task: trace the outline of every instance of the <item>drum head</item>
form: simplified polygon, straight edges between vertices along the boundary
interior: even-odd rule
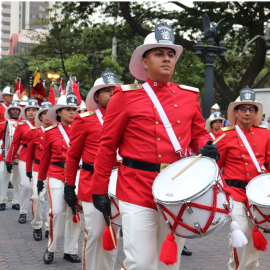
[[[116,197],[116,191],[117,181],[118,173],[118,169],[116,169],[112,171],[110,178],[109,186],[108,191],[110,195]]]
[[[246,192],[248,199],[255,203],[255,204],[270,208],[270,174],[263,174],[259,176],[258,176],[249,182],[249,183],[246,188]]]
[[[166,168],[157,176],[153,184],[152,191],[155,199],[159,201],[172,203],[181,201],[189,199],[198,194],[202,192],[211,186],[212,182],[217,179],[218,173],[218,168],[214,160],[206,157],[203,157],[198,160],[181,174],[173,180],[172,179],[180,170],[192,161],[196,157],[190,157],[177,161]]]

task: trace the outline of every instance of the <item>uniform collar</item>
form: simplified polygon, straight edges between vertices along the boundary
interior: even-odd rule
[[[103,108],[99,106],[98,107],[103,117],[105,116],[106,109]]]
[[[245,129],[243,128],[239,125],[238,125],[244,134],[247,133],[253,132],[252,131],[253,129],[252,125],[249,129]]]
[[[65,125],[61,123],[62,127],[63,125],[64,130],[68,130],[70,128],[70,124],[66,125]]]
[[[154,91],[155,90],[162,88],[166,88],[170,86],[171,84],[171,82],[169,81],[164,83],[162,82],[154,81],[148,78],[147,77],[146,81]]]

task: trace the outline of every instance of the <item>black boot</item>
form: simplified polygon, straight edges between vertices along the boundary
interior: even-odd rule
[[[9,182],[8,187],[8,189],[13,189],[13,185]]]
[[[33,236],[36,241],[41,241],[42,239],[42,228],[38,229],[34,229]]]
[[[54,253],[53,252],[49,252],[46,248],[46,250],[44,254],[43,259],[45,264],[49,264],[53,261],[54,255]]]
[[[63,258],[71,262],[76,263],[80,263],[81,261],[81,259],[75,254],[68,254],[64,253],[64,257]]]
[[[20,210],[20,205],[18,204],[14,204],[13,206],[12,204],[12,209],[16,210]]]
[[[48,238],[49,236],[49,231],[47,229],[45,232],[45,238]]]
[[[26,222],[26,214],[20,214],[20,216],[18,222],[21,224],[25,224]]]
[[[4,211],[6,207],[6,204],[4,203],[2,204],[0,204],[0,211]]]
[[[192,254],[192,252],[187,249],[186,246],[184,246],[182,252],[182,254],[180,255],[191,256]]]

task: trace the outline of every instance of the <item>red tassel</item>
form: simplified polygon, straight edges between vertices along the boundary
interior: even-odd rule
[[[175,240],[174,242],[175,238],[172,232],[171,233],[167,235],[166,240],[163,242],[160,254],[159,260],[168,266],[171,265],[172,265],[177,262],[178,248],[176,243]]]
[[[113,250],[115,248],[111,235],[109,226],[106,226],[106,227],[103,234],[103,249],[109,251]],[[117,243],[116,236],[114,229],[112,228],[113,233],[116,245],[117,247]]]
[[[254,226],[253,231],[253,235],[254,247],[258,250],[266,252],[267,251],[267,247],[268,243],[264,236],[263,235],[258,229],[256,226]]]
[[[76,215],[73,215],[73,219],[72,217],[74,223],[78,223],[77,220]],[[78,221],[80,221],[80,217],[78,212],[76,212],[78,219]]]

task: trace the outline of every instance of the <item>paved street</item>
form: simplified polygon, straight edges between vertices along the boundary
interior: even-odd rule
[[[25,269],[48,269],[65,269],[82,269],[81,264],[75,264],[68,262],[63,259],[63,237],[59,240],[54,262],[50,265],[44,265],[42,258],[47,245],[47,239],[45,238],[40,242],[33,241],[32,232],[33,230],[30,224],[31,218],[30,212],[27,217],[27,223],[23,225],[18,224],[19,213],[8,206],[6,211],[0,213],[0,269],[16,270]],[[193,255],[190,257],[182,256],[181,270],[188,269],[227,269],[228,253],[228,242],[227,237],[229,229],[229,224],[226,224],[224,227],[209,236],[195,240],[187,240],[186,244],[189,249],[193,251]],[[270,257],[269,255],[270,249],[269,245],[269,252],[265,253],[261,252],[260,261],[260,269],[270,269]],[[117,263],[115,269],[119,270],[124,257],[121,240],[119,244]],[[79,244],[79,255],[81,256],[83,238],[83,234],[81,232]],[[265,234],[269,242],[270,244],[270,234]]]

